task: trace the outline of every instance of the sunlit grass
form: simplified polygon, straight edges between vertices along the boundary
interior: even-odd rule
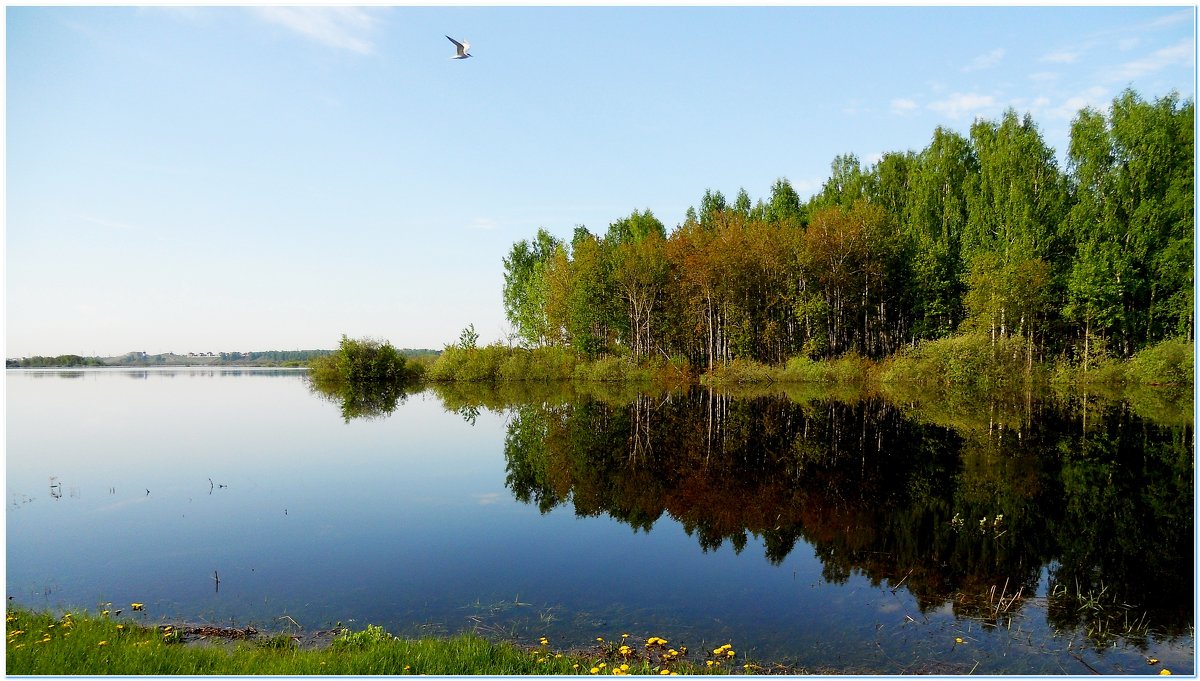
[[[290,637],[271,636],[249,641],[221,641],[210,644],[185,643],[179,629],[170,625],[149,626],[111,616],[68,613],[61,615],[10,608],[6,618],[6,673],[20,675],[305,675],[645,675],[751,673],[759,667],[733,664],[732,644],[725,644],[701,661],[685,660],[687,647],[671,648],[662,637],[650,637],[644,646],[615,643],[600,641],[593,651],[557,651],[541,636],[537,645],[527,649],[510,643],[492,642],[471,634],[443,638],[411,639],[395,638],[378,626],[355,632],[345,630],[326,646],[302,647],[290,643]]]

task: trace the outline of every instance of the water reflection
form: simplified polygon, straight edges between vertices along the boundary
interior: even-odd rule
[[[308,377],[307,382],[311,391],[322,398],[339,406],[344,421],[348,423],[353,419],[373,420],[390,416],[408,396],[408,390],[405,385],[393,382],[361,383],[322,381]]]
[[[607,515],[646,533],[665,515],[678,521],[706,553],[727,543],[740,554],[751,536],[761,539],[767,558],[778,565],[802,540],[816,548],[827,583],[844,583],[857,572],[877,584],[910,591],[925,614],[943,608],[994,626],[1007,626],[1026,603],[1038,596],[1054,629],[1078,629],[1099,649],[1118,636],[1138,646],[1152,631],[1159,639],[1190,635],[1193,597],[1193,425],[1174,410],[1164,424],[1139,415],[1130,402],[1089,398],[984,400],[911,400],[902,407],[878,395],[798,396],[719,394],[700,389],[645,394],[602,387],[541,385],[534,397],[461,386],[437,389],[448,410],[505,409],[510,415],[505,438],[506,484],[517,499],[544,511],[567,506],[579,517]],[[1049,582],[1037,593],[1044,569]]]

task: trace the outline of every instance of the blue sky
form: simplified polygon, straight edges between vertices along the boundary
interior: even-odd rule
[[[975,116],[997,119],[1007,107],[1031,113],[1047,142],[1064,156],[1070,121],[1084,105],[1103,110],[1125,86],[1151,100],[1172,91],[1195,98],[1195,20],[1192,5],[1153,7],[375,7],[8,7],[6,11],[6,356],[332,348],[343,333],[385,339],[400,347],[441,347],[472,322],[485,342],[507,334],[501,299],[502,259],[513,243],[543,228],[566,238],[579,223],[598,233],[635,209],[650,209],[671,229],[708,189],[763,198],[777,178],[786,177],[804,198],[819,189],[836,154],[853,153],[868,164],[884,152],[923,149],[938,124],[966,133]],[[445,34],[470,41],[473,59],[455,60]]]

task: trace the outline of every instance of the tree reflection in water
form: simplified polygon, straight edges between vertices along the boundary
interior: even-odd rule
[[[315,380],[309,377],[308,384],[310,391],[326,400],[338,405],[344,421],[348,423],[353,419],[371,420],[390,416],[408,396],[407,389],[403,383],[391,381],[356,383],[345,381],[323,381]]]
[[[840,584],[857,571],[875,584],[910,590],[924,612],[950,604],[956,614],[1003,625],[1036,593],[1043,568],[1049,567],[1048,616],[1055,629],[1081,628],[1098,646],[1117,633],[1134,642],[1152,630],[1160,638],[1187,634],[1192,626],[1193,576],[1193,432],[1190,417],[1153,422],[1119,400],[1079,406],[1079,400],[992,399],[909,401],[902,408],[878,395],[735,396],[698,389],[671,392],[586,394],[595,387],[541,386],[532,400],[459,386],[437,389],[448,408],[483,407],[510,412],[505,443],[508,486],[517,499],[547,510],[569,504],[578,516],[608,515],[647,533],[664,514],[678,521],[706,552],[728,543],[740,554],[751,536],[760,539],[770,562],[781,563],[801,540],[816,549],[827,581]]]

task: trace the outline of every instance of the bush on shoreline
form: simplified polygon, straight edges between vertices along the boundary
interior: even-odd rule
[[[310,362],[310,376],[316,384],[350,384],[398,382],[419,378],[424,370],[423,365],[415,362],[409,363],[401,353],[389,343],[366,338],[362,339],[351,339],[343,334],[338,350],[331,354],[315,358]]]

